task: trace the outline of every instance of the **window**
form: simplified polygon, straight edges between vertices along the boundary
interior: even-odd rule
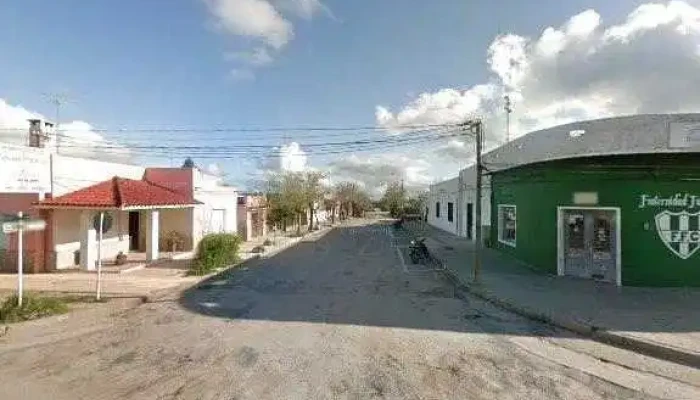
[[[447,210],[448,218],[448,222],[453,222],[454,216],[454,205],[452,202],[448,202],[448,212]]]
[[[440,218],[440,202],[436,202],[436,206],[435,210],[436,208],[435,214],[436,218]]]
[[[498,205],[498,240],[502,243],[514,247],[516,246],[517,211],[515,205]]]

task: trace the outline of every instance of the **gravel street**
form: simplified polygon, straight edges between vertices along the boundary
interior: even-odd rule
[[[310,238],[276,255],[251,262],[209,280],[171,300],[150,303],[122,313],[108,321],[85,320],[85,325],[104,324],[104,330],[68,337],[53,343],[23,348],[0,349],[0,391],[2,399],[443,399],[638,399],[655,398],[550,359],[527,349],[527,340],[543,337],[556,338],[560,333],[548,327],[510,314],[477,300],[456,294],[452,286],[438,273],[405,264],[392,243],[397,243],[388,225],[359,225],[338,228],[319,238]],[[641,385],[658,386],[638,375],[630,377]]]

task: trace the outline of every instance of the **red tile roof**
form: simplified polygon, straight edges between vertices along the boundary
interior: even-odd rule
[[[59,208],[63,207],[78,208],[116,208],[123,209],[128,208],[181,206],[185,207],[198,204],[192,197],[146,180],[134,180],[115,177],[109,180],[54,198],[44,200],[35,204],[40,208]]]

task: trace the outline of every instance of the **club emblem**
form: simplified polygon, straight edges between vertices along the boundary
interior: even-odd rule
[[[656,215],[655,219],[658,234],[660,238],[669,250],[682,259],[689,259],[700,247],[700,212],[696,213],[664,211]]]

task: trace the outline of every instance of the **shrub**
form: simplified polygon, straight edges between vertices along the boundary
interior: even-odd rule
[[[196,255],[189,272],[192,275],[205,275],[219,269],[235,263],[238,259],[238,253],[241,240],[239,236],[231,234],[211,234],[204,237],[198,244]]]
[[[57,314],[61,314],[68,311],[68,307],[65,301],[59,298],[26,296],[23,297],[23,304],[20,308],[17,303],[18,299],[15,294],[6,299],[0,306],[0,322],[17,322],[31,320]]]

